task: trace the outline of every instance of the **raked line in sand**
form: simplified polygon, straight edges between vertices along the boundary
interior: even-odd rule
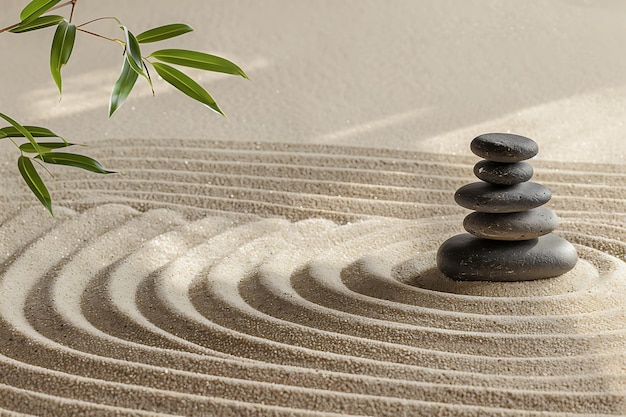
[[[0,415],[271,415],[508,416],[626,415],[626,243],[626,168],[615,165],[575,164],[534,161],[535,180],[549,186],[555,196],[549,204],[564,219],[558,233],[576,244],[581,260],[573,271],[556,279],[516,283],[460,283],[445,278],[435,268],[435,252],[441,241],[460,231],[464,211],[451,201],[455,189],[471,180],[475,158],[399,151],[311,145],[139,140],[106,142],[116,148],[92,147],[89,154],[125,174],[103,177],[67,170],[48,183],[56,205],[56,219],[49,219],[26,191],[5,194],[0,205]]]

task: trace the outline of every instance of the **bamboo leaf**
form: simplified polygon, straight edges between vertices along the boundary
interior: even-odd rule
[[[49,212],[53,215],[50,195],[45,185],[38,174],[30,158],[20,155],[18,159],[18,168],[25,182],[34,194]]]
[[[76,30],[76,26],[65,21],[58,24],[58,26],[53,39],[50,57],[50,68],[52,76],[59,90],[60,94],[62,94],[62,87],[61,68],[68,62],[74,45]]]
[[[152,89],[152,82],[148,74],[144,70],[144,66],[139,43],[135,37],[127,28],[128,27],[122,25],[121,28],[125,34],[126,58],[129,64],[133,71],[142,76],[147,80]]]
[[[195,51],[176,49],[166,49],[153,52],[150,56],[167,63],[185,66],[210,71],[242,76],[247,79],[249,78],[242,69],[232,62],[223,58],[217,56]]]
[[[130,66],[130,65],[125,58],[121,73],[113,88],[109,104],[109,118],[123,104],[135,85],[138,75]]]
[[[20,136],[26,137],[33,146],[37,153],[41,154],[42,152],[34,138],[32,134],[23,126],[8,116],[0,112],[0,117],[2,118],[12,125],[15,130],[22,134]]]
[[[141,53],[139,45],[136,39],[133,35],[125,26],[121,26],[121,27],[125,34],[126,54],[127,59],[131,68],[141,75],[144,75],[142,61]]]
[[[168,25],[162,26],[148,30],[137,35],[136,38],[139,43],[146,43],[155,42],[171,38],[185,34],[194,30],[193,28],[186,24],[170,24]]]
[[[65,142],[38,142],[39,147],[44,154],[56,149],[75,145],[76,144]],[[24,143],[19,146],[19,148],[22,152],[29,153],[38,153],[34,148],[31,143]]]
[[[204,104],[213,110],[222,115],[224,114],[215,101],[205,89],[188,76],[175,68],[165,64],[159,63],[154,63],[152,64],[159,75],[167,82],[188,96]]]
[[[79,168],[98,173],[105,174],[115,173],[114,171],[110,171],[103,168],[100,163],[92,158],[82,155],[68,153],[54,152],[40,154],[37,158],[47,163],[61,165],[70,166]]]
[[[64,20],[64,16],[54,15],[45,15],[47,16],[42,16],[28,23],[21,23],[16,27],[8,31],[14,33],[21,33],[41,29],[59,24],[60,22]]]
[[[57,4],[61,0],[34,0],[27,4],[21,12],[20,15],[21,24],[29,23],[33,21]]]
[[[56,137],[63,138],[50,130],[46,128],[37,126],[30,126],[24,125],[23,128],[27,131],[34,137]],[[24,137],[23,133],[18,130],[12,126],[0,128],[0,135],[6,135],[3,137]]]

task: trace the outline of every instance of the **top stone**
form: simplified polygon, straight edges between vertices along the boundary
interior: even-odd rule
[[[490,161],[508,163],[521,161],[529,159],[535,156],[538,152],[538,146],[536,142],[526,137],[512,134],[498,133],[482,134],[475,138],[471,143],[470,147],[472,152],[480,157]]]

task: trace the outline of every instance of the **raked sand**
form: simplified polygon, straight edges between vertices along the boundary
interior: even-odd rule
[[[248,72],[252,81],[193,73],[214,95],[231,119],[221,119],[155,80],[156,99],[141,85],[112,119],[107,121],[106,100],[119,70],[120,50],[82,36],[64,73],[64,96],[61,103],[46,66],[50,32],[0,36],[5,65],[0,65],[0,109],[26,124],[43,125],[89,148],[76,149],[121,172],[107,177],[70,169],[53,169],[54,179],[43,173],[54,201],[55,218],[51,219],[18,177],[15,147],[0,140],[0,416],[314,416],[626,416],[626,124],[626,59],[620,39],[626,39],[622,1],[537,1],[522,6],[516,1],[315,0],[306,2],[286,0],[211,2],[203,0],[132,2],[78,2],[77,21],[115,14],[136,31],[175,21],[189,22],[198,31],[167,45],[216,53],[234,60]],[[437,245],[458,232],[467,211],[453,204],[454,189],[474,180],[469,142],[478,134],[496,131],[524,134],[539,142],[534,180],[549,186],[554,196],[548,205],[563,219],[557,233],[575,244],[581,259],[574,270],[559,278],[519,283],[454,282],[441,275],[434,264]],[[24,1],[5,0],[1,24],[12,24]]]
[[[575,244],[581,259],[573,271],[554,279],[516,283],[451,282],[435,268],[435,250],[444,239],[459,231],[464,210],[452,203],[451,192],[471,179],[473,157],[316,145],[137,140],[105,142],[89,150],[93,156],[124,171],[123,175],[100,177],[71,172],[48,183],[58,202],[54,222],[32,203],[27,192],[4,195],[0,233],[2,268],[0,287],[0,405],[5,414],[64,415],[404,415],[505,416],[622,415],[626,412],[626,228],[626,168],[615,165],[534,161],[536,180],[550,187],[555,197],[549,204],[563,219],[558,233]]]

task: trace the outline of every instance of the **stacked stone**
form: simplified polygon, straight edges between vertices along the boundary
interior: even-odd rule
[[[458,205],[475,211],[465,218],[463,225],[467,233],[451,237],[440,246],[437,256],[438,267],[448,277],[459,280],[518,281],[541,279],[562,275],[574,267],[578,259],[575,248],[564,239],[550,233],[558,227],[559,221],[553,211],[542,206],[551,199],[551,191],[539,183],[529,182],[534,173],[531,165],[523,161],[534,157],[538,152],[538,146],[531,138],[510,134],[492,133],[476,137],[471,144],[471,151],[484,159],[475,165],[474,174],[482,181],[466,185],[458,189],[454,197]]]

